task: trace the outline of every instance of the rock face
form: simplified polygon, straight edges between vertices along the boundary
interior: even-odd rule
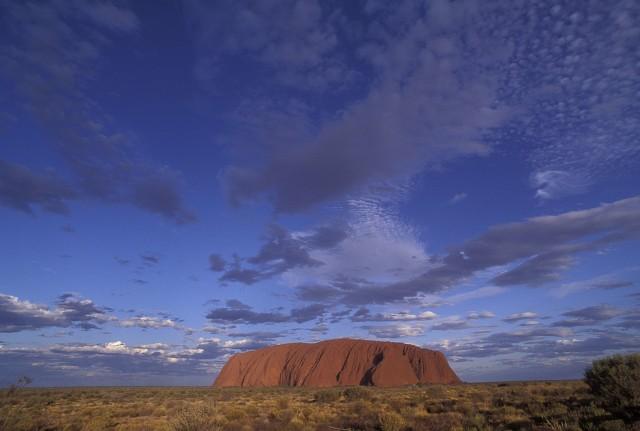
[[[221,371],[213,385],[217,387],[249,387],[282,386],[324,387],[354,385],[365,385],[385,387],[407,385],[419,383],[459,383],[460,379],[449,366],[445,357],[441,352],[428,350],[411,345],[399,343],[346,339],[324,341],[312,344],[296,343],[279,345],[237,354],[230,358]]]

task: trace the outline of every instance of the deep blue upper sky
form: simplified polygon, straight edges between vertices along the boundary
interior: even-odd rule
[[[0,1],[0,386],[27,374],[39,385],[118,384],[209,384],[230,354],[271,344],[348,337],[394,340],[442,350],[463,380],[576,378],[592,359],[611,353],[637,351],[640,346],[640,174],[640,4],[636,1],[383,1],[317,2],[313,0],[141,2],[61,1]]]

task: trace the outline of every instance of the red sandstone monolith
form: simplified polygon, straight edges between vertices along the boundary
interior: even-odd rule
[[[445,357],[441,352],[424,349],[409,344],[349,339],[338,339],[312,343],[295,343],[278,345],[234,355],[228,360],[215,381],[214,387],[245,387],[290,386],[321,387],[360,385],[387,387],[417,384],[447,384],[460,383],[460,379],[450,367]]]

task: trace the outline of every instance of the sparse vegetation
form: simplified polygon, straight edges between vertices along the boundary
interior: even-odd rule
[[[334,388],[320,389],[286,388],[222,389],[212,388],[71,388],[47,389],[23,388],[9,397],[6,390],[0,392],[0,431],[77,431],[100,430],[133,431],[317,431],[345,430],[386,431],[449,431],[529,430],[535,431],[570,430],[596,431],[617,430],[635,430],[640,426],[604,409],[584,381],[565,381],[561,382],[527,382],[421,386],[398,388]]]
[[[16,382],[10,385],[7,393],[9,396],[15,394],[20,388],[25,387],[31,384],[32,383],[32,379],[30,377],[26,376],[20,376],[16,381]]]

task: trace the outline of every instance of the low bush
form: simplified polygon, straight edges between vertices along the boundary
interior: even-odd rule
[[[345,399],[350,401],[357,400],[366,400],[371,398],[371,391],[368,389],[361,386],[353,386],[345,389],[343,393]]]
[[[594,361],[592,365],[585,373],[585,381],[590,388],[599,405],[613,415],[628,422],[640,420],[640,354],[633,354],[629,355],[617,355]]]
[[[315,402],[322,403],[328,403],[336,401],[340,399],[341,395],[340,391],[333,389],[329,389],[325,390],[319,391],[315,393],[314,398]]]
[[[403,417],[397,413],[390,411],[380,412],[378,415],[378,419],[381,431],[400,431],[404,429],[405,425],[405,421]]]
[[[181,411],[177,416],[172,423],[172,431],[219,431],[223,430],[223,425],[219,419],[215,415],[215,410],[213,406],[207,406],[195,406]]]

